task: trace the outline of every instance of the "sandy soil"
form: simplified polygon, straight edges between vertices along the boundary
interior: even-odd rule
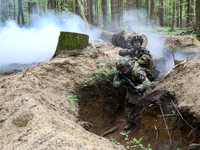
[[[101,40],[94,40],[85,50],[74,50],[69,52],[63,51],[49,62],[42,62],[23,71],[7,76],[0,77],[0,149],[5,150],[38,149],[99,149],[97,150],[125,149],[124,145],[118,145],[113,141],[108,139],[114,138],[122,144],[126,145],[126,142],[120,132],[124,132],[123,127],[125,123],[124,105],[123,101],[124,91],[117,91],[112,86],[112,75],[110,78],[104,77],[93,83],[94,72],[101,70],[101,72],[108,73],[114,66],[116,59],[119,58],[118,52],[121,48],[115,46],[109,43],[106,43]],[[140,118],[137,125],[131,131],[130,137],[134,137],[139,138],[143,136],[145,147],[149,142],[153,149],[176,149],[178,148],[187,149],[189,144],[193,142],[199,142],[195,131],[190,134],[191,130],[199,127],[200,118],[199,103],[199,88],[200,56],[197,56],[176,69],[165,78],[161,78],[153,84],[141,99],[142,103],[138,106],[139,110]],[[191,119],[186,119],[192,127],[185,125],[184,121],[181,117],[175,118],[171,117],[171,121],[166,123],[176,128],[173,133],[170,129],[171,138],[167,132],[165,120],[158,116],[159,115],[175,113],[177,116],[178,112],[171,101],[173,101],[184,117],[186,116]],[[100,136],[113,127],[116,127],[114,131],[106,135],[105,138]],[[78,94],[79,102],[77,103],[75,98],[71,98],[71,96]],[[84,81],[92,82],[90,86],[84,84]],[[92,127],[87,128],[85,126],[91,123]],[[181,124],[176,124],[178,119]],[[149,107],[150,103],[155,106]],[[170,141],[174,146],[169,145]],[[164,109],[162,113],[160,108]]]

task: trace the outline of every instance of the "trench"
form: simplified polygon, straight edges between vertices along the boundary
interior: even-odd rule
[[[124,127],[126,123],[125,106],[125,97],[126,93],[125,89],[115,89],[112,85],[112,78],[106,78],[106,77],[98,80],[93,86],[89,86],[82,88],[77,92],[79,97],[79,117],[80,121],[87,122],[91,124],[91,128],[87,129],[88,131],[98,135],[103,136],[108,139],[112,138],[121,144],[125,146],[130,146],[125,139],[125,136],[119,133],[122,133],[130,131],[129,136],[129,141],[133,138],[139,139],[143,137],[141,143],[145,147],[147,147],[149,143],[152,150],[175,150],[179,149],[184,150],[188,150],[191,143],[199,143],[200,134],[199,130],[200,128],[200,124],[197,120],[193,115],[189,113],[189,110],[177,110],[175,106],[177,102],[174,95],[171,93],[166,91],[166,89],[161,89],[158,91],[149,92],[155,87],[151,86],[140,99],[136,109],[139,115],[137,117],[137,122],[129,131],[124,131]],[[194,145],[193,149],[197,149]],[[148,106],[153,103],[153,106]],[[174,103],[175,105],[171,104]]]

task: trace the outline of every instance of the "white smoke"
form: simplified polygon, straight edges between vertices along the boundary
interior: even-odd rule
[[[45,16],[37,16],[34,22],[32,22],[31,27],[26,27],[20,28],[14,20],[8,20],[5,24],[0,26],[0,66],[3,65],[13,63],[23,63],[42,62],[49,61],[53,55],[56,49],[57,44],[60,31],[73,32],[88,34],[90,39],[94,39],[98,38],[99,34],[100,34],[98,30],[89,30],[86,26],[83,20],[78,16],[73,14],[65,13],[58,15],[54,15],[54,12],[50,12]]]
[[[159,26],[158,22],[154,22],[150,20],[149,19],[147,25],[146,22],[146,11],[142,10],[138,10],[136,9],[133,11],[127,11],[124,16],[123,19],[125,20],[123,20],[126,25],[128,31],[136,32],[138,33],[142,33],[146,35],[148,40],[148,44],[147,44],[146,48],[151,51],[151,53],[156,55],[163,56],[166,60],[166,67],[167,71],[174,67],[174,62],[172,53],[168,52],[167,53],[165,47],[164,49],[165,42],[165,38],[159,34],[158,29],[157,31],[156,26]],[[184,54],[179,51],[178,51],[176,52],[175,53],[175,59],[187,59],[185,58],[189,55],[185,54]]]

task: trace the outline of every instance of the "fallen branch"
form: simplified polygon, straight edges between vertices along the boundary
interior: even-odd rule
[[[166,77],[171,73],[175,71],[178,67],[182,67],[183,70],[186,66],[186,62],[188,61],[188,56],[184,61],[174,66],[164,77],[165,78]]]
[[[189,148],[195,149],[200,147],[200,144],[197,144],[193,143],[189,145]]]
[[[108,134],[112,133],[120,127],[118,125],[108,130],[101,135],[102,136],[104,136]]]

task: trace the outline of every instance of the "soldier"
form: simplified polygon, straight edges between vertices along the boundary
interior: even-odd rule
[[[125,103],[126,117],[127,123],[124,128],[126,130],[130,128],[134,125],[134,114],[135,116],[134,108],[138,102],[139,101],[139,97],[138,93],[135,92],[136,90],[140,92],[142,92],[149,87],[151,83],[147,77],[147,76],[144,70],[141,66],[133,65],[128,58],[122,57],[116,61],[116,69],[120,72],[116,72],[115,77],[114,75],[113,85],[115,88],[119,88],[125,86],[126,88],[126,99]],[[135,88],[128,86],[127,85],[126,81],[119,75],[121,74],[127,77],[130,81],[136,85]]]
[[[122,56],[129,55],[132,59],[133,62],[136,62],[135,65],[139,65],[144,68],[145,68],[145,71],[150,80],[153,81],[155,77],[154,74],[154,67],[152,57],[150,54],[149,50],[148,50],[144,47],[142,47],[143,52],[138,51],[133,48],[134,46],[140,48],[141,48],[142,43],[143,45],[144,39],[143,40],[142,36],[138,35],[133,35],[132,37],[131,35],[130,41],[131,47],[129,48],[123,49],[119,51],[119,55]]]

